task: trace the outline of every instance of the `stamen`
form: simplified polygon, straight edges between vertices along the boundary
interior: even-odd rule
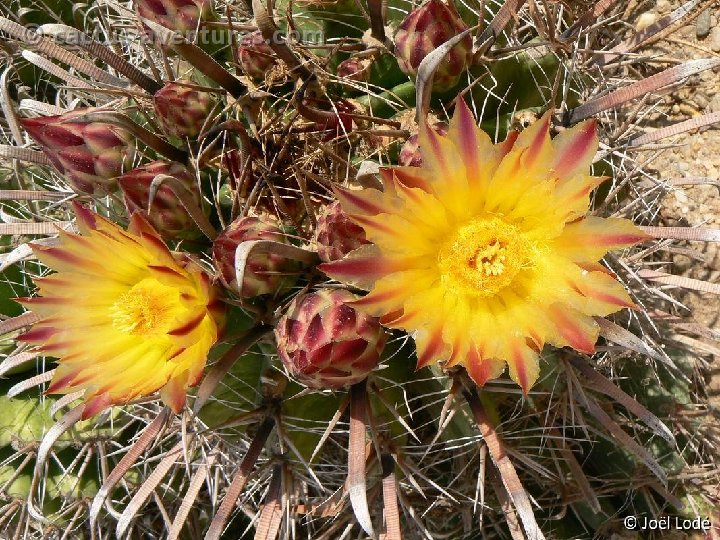
[[[148,336],[165,333],[170,327],[180,306],[178,290],[166,286],[154,279],[145,279],[120,296],[110,308],[112,323],[117,330],[128,334]]]
[[[500,290],[510,284],[520,270],[528,267],[532,251],[531,246],[517,227],[498,218],[494,217],[475,220],[459,228],[454,235],[440,251],[438,263],[444,284],[455,292],[477,296],[487,296],[495,294]]]

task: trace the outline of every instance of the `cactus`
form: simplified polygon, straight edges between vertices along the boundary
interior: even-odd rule
[[[0,241],[0,377],[0,404],[9,411],[0,421],[0,524],[9,537],[99,537],[198,538],[289,537],[326,538],[585,538],[621,535],[626,514],[710,517],[720,503],[713,481],[720,470],[719,418],[708,389],[711,330],[672,306],[685,287],[715,291],[712,284],[675,277],[668,256],[683,242],[715,239],[714,230],[662,227],[660,201],[671,185],[648,168],[646,156],[668,135],[711,123],[711,116],[659,130],[652,120],[665,104],[639,98],[661,91],[684,100],[689,75],[713,68],[717,63],[645,62],[668,35],[667,19],[690,21],[704,6],[688,6],[639,35],[631,29],[643,6],[635,2],[506,2],[302,0],[298,1],[136,0],[130,6],[111,0],[100,11],[58,0],[43,14],[30,0],[0,6],[3,49],[14,68],[3,74],[2,108],[8,123],[0,145],[3,220]],[[216,30],[222,39],[214,44],[194,35],[195,30]],[[442,56],[438,46],[478,25]],[[71,42],[60,20],[86,35]],[[46,23],[42,37],[19,24]],[[95,42],[87,36],[119,36],[119,43]],[[417,77],[421,61],[433,77]]]

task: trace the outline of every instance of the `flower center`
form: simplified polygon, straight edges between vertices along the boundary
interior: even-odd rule
[[[124,294],[120,295],[110,309],[110,314],[114,328],[126,334],[149,336],[162,334],[166,332],[175,318],[179,304],[179,294],[176,289],[166,286],[154,279],[148,278],[139,282]]]
[[[440,250],[438,262],[443,284],[456,292],[476,296],[492,296],[510,284],[519,271],[530,263],[531,247],[518,228],[497,217],[477,219],[459,228],[454,235]]]

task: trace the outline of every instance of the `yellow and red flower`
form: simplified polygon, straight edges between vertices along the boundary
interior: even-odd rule
[[[628,220],[588,216],[591,191],[605,179],[587,174],[598,145],[594,121],[582,123],[550,139],[548,114],[520,134],[512,133],[506,141],[494,145],[476,123],[465,102],[459,100],[447,137],[425,127],[420,134],[422,167],[394,167],[381,170],[384,189],[337,189],[337,194],[347,214],[364,229],[370,245],[360,247],[342,260],[321,265],[322,270],[335,279],[371,291],[354,304],[377,317],[387,326],[408,331],[415,339],[419,367],[442,361],[445,367],[463,365],[478,385],[501,375],[507,362],[511,378],[527,392],[539,376],[539,354],[546,343],[592,354],[599,332],[593,316],[603,316],[634,305],[624,288],[599,262],[608,251],[628,247],[646,238],[645,234]]]
[[[174,257],[155,231],[139,213],[133,214],[128,231],[76,204],[80,234],[60,232],[60,246],[52,247],[33,246],[37,258],[57,273],[37,279],[40,296],[20,300],[41,318],[21,339],[37,346],[41,351],[58,358],[58,365],[47,393],[67,393],[84,390],[85,407],[82,417],[87,418],[114,404],[119,404],[160,391],[161,399],[177,413],[184,407],[187,388],[199,382],[211,347],[216,342],[222,314],[207,275],[192,262]]]

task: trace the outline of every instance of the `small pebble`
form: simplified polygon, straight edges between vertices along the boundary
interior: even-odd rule
[[[697,106],[699,110],[703,110],[707,108],[709,102],[708,100],[704,95],[700,94],[696,94],[693,98],[693,100]]]
[[[679,111],[683,114],[687,116],[693,116],[697,115],[697,111],[694,109],[689,105],[685,103],[679,105]]]
[[[636,31],[639,32],[643,30],[653,24],[654,24],[657,19],[657,14],[650,12],[646,12],[641,14],[637,21],[635,28]]]
[[[658,0],[656,3],[656,11],[661,14],[664,13],[669,12],[671,8],[671,4],[669,0]]]
[[[680,204],[686,204],[688,201],[687,195],[685,194],[683,190],[678,190],[674,192],[676,200]]]
[[[709,108],[711,112],[720,112],[720,94],[715,94],[709,105]]]
[[[705,9],[699,16],[696,23],[696,35],[697,39],[704,39],[710,34],[711,26],[711,13],[709,9]]]
[[[713,52],[720,52],[720,26],[715,26],[711,32],[710,41],[710,47]]]
[[[671,109],[671,112],[674,114],[678,114],[680,111],[680,107],[678,104],[674,104]]]

